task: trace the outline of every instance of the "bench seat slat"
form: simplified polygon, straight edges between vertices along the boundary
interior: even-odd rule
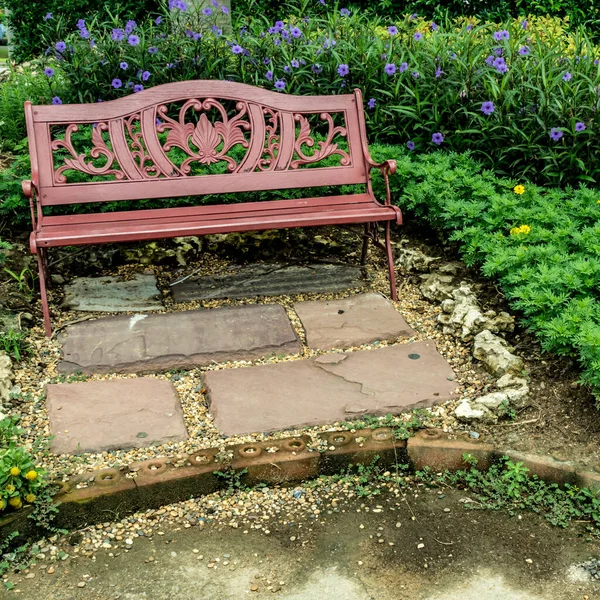
[[[374,196],[367,194],[354,194],[337,196],[282,200],[250,202],[228,204],[206,205],[159,209],[143,209],[130,211],[105,212],[86,214],[81,214],[45,216],[43,220],[43,226],[74,225],[81,223],[87,223],[91,224],[100,223],[137,220],[152,220],[163,221],[172,217],[179,219],[188,216],[207,216],[225,213],[229,215],[254,212],[262,214],[274,210],[282,210],[289,209],[300,210],[304,208],[329,207],[340,205],[348,205],[370,203],[376,202]]]
[[[74,215],[79,221],[66,224],[50,224],[52,217],[47,217],[41,230],[34,234],[38,246],[45,247],[144,240],[184,236],[298,227],[389,221],[400,222],[400,211],[395,207],[381,205],[371,198],[369,202],[341,204],[319,205],[308,207],[276,206],[289,201],[271,201],[257,204],[264,205],[264,210],[240,211],[230,212],[231,205],[194,207],[193,212],[188,208],[179,216],[173,214],[179,209],[170,209],[170,217],[166,219],[135,218],[137,214],[146,211],[135,211],[129,215],[129,220],[96,222],[91,226],[84,218],[98,215]],[[248,204],[232,206],[247,208]],[[212,209],[209,215],[204,210],[208,208]]]

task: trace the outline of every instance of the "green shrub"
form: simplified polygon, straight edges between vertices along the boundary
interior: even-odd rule
[[[286,92],[301,94],[342,94],[357,86],[362,89],[367,109],[368,129],[372,140],[415,145],[416,153],[445,148],[460,152],[468,150],[499,174],[526,176],[538,181],[559,184],[581,181],[595,182],[600,177],[600,141],[595,134],[600,125],[599,101],[600,67],[596,58],[600,52],[581,28],[572,36],[565,34],[564,23],[554,20],[531,21],[524,30],[520,20],[497,25],[486,23],[472,27],[464,20],[432,32],[430,23],[408,17],[395,23],[398,34],[387,33],[393,21],[356,12],[347,17],[336,11],[302,18],[291,16],[283,30],[260,17],[237,21],[238,35],[228,37],[212,30],[212,18],[173,9],[157,24],[153,19],[138,24],[133,32],[135,45],[129,45],[127,34],[117,41],[112,30],[125,28],[123,21],[94,19],[85,24],[95,45],[61,21],[48,20],[44,32],[52,53],[41,64],[55,73],[45,78],[48,89],[45,99],[57,102],[93,102],[121,97],[146,87],[177,80],[200,79],[230,79],[273,89],[284,84]],[[298,13],[306,3],[296,0],[290,4]],[[504,30],[510,39],[494,39]]]
[[[398,162],[398,175],[391,180],[394,200],[411,215],[427,222],[447,238],[454,241],[467,264],[480,267],[483,275],[498,281],[512,308],[521,312],[524,323],[538,335],[544,350],[578,358],[583,370],[581,381],[591,386],[596,396],[600,395],[600,192],[582,186],[578,189],[542,188],[516,180],[497,178],[468,155],[438,153],[414,157],[403,155]],[[376,159],[398,157],[398,147],[372,147]],[[374,189],[383,194],[383,183],[379,179]]]
[[[70,22],[74,26],[78,19],[87,17],[93,14],[106,15],[110,10],[116,14],[121,14],[133,19],[139,18],[156,9],[157,2],[153,0],[122,0],[113,4],[102,0],[37,0],[29,2],[18,0],[0,0],[0,6],[10,11],[5,19],[8,23],[12,31],[14,49],[11,57],[18,61],[27,60],[44,51],[45,47],[39,33],[39,26],[44,23],[46,15],[50,14],[56,19],[63,19]]]
[[[0,420],[0,516],[4,510],[21,508],[25,503],[32,504],[44,488],[43,471],[36,467],[31,453],[19,444],[21,431],[17,425],[18,419],[14,417],[6,417]]]

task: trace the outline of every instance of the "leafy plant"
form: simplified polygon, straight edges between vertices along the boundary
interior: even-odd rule
[[[564,184],[580,181],[596,181],[600,175],[600,144],[593,133],[600,127],[597,90],[600,85],[599,50],[583,27],[570,31],[565,20],[546,18],[516,19],[499,24],[461,18],[434,26],[422,18],[371,15],[358,9],[345,14],[305,0],[293,0],[287,4],[288,20],[274,24],[261,14],[239,15],[231,34],[224,33],[217,23],[218,6],[210,17],[191,9],[165,6],[159,20],[152,18],[128,26],[120,16],[100,13],[77,28],[71,19],[49,19],[40,27],[49,51],[36,67],[38,85],[45,85],[44,102],[94,102],[121,97],[158,84],[193,79],[216,79],[237,81],[296,94],[337,94],[361,87],[367,109],[368,129],[373,140],[407,144],[417,152],[428,152],[441,148],[474,152],[478,159],[501,174],[520,175],[543,182]]]
[[[20,361],[23,356],[28,350],[28,345],[26,340],[26,336],[24,332],[10,329],[6,332],[0,331],[0,349],[7,353],[11,357],[18,361]]]

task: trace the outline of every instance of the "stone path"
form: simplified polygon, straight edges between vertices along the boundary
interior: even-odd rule
[[[47,386],[47,405],[51,431],[54,436],[50,449],[56,454],[110,451],[117,449],[128,449],[170,442],[184,441],[188,437],[178,396],[172,382],[150,378],[138,378],[65,384],[51,384]]]
[[[216,427],[226,435],[289,429],[357,418],[366,414],[380,415],[429,406],[451,399],[455,391],[454,372],[430,340],[371,349],[330,353],[313,358],[282,361],[267,365],[207,371],[202,378]],[[173,369],[187,369],[222,362],[301,353],[302,346],[282,305],[249,305],[168,313],[112,316],[76,323],[59,335],[63,357],[57,368],[63,373],[143,373]],[[179,412],[173,412],[173,388],[165,388],[166,382],[153,379],[142,379],[55,385],[47,388],[51,433],[56,436],[52,448],[56,453],[139,447],[187,437]],[[293,305],[304,327],[308,348],[324,350],[352,348],[366,343],[393,342],[416,335],[384,295],[368,293],[337,300],[299,302]],[[296,289],[313,276],[318,285],[331,287],[331,277],[338,282],[351,274],[347,267],[323,265],[312,267],[253,267],[244,271],[233,284],[220,284],[220,293],[227,289],[246,294],[256,279],[263,289]],[[100,277],[93,285],[79,283],[81,289],[115,289],[115,284]],[[176,417],[173,431],[166,418],[162,429],[159,417],[166,411]],[[154,285],[146,274],[134,279],[146,289]],[[116,293],[111,298],[127,307],[127,297]],[[200,288],[197,281],[188,290]]]
[[[282,306],[276,305],[249,305],[208,310],[204,309],[177,313],[108,317],[74,324],[58,337],[63,346],[63,359],[58,366],[59,371],[65,373],[149,372],[157,370],[187,369],[222,361],[265,357],[274,354],[299,353],[301,346]]]
[[[129,280],[111,276],[88,278],[76,278],[64,287],[65,296],[63,304],[66,308],[82,311],[115,312],[139,312],[162,309],[161,295],[157,287],[156,276],[152,273],[137,273]]]
[[[363,286],[364,282],[360,268],[346,265],[324,264],[316,264],[308,266],[290,266],[274,264],[257,264],[240,267],[223,275],[191,278],[170,288],[176,303],[200,300],[226,298],[241,298],[257,296],[269,296],[313,292],[334,292]]]
[[[230,369],[207,372],[204,379],[208,392],[211,412],[219,429],[228,435],[286,429],[319,424],[360,417],[365,414],[383,415],[431,405],[450,399],[456,386],[453,371],[437,351],[433,342],[418,342],[372,350],[326,354],[315,359],[286,362],[243,369]]]
[[[339,300],[302,302],[294,304],[294,308],[300,318],[306,334],[308,348],[317,349],[346,348],[372,342],[378,340],[391,340],[397,338],[414,336],[415,332],[410,328],[404,319],[394,308],[391,302],[379,293],[368,293]]]

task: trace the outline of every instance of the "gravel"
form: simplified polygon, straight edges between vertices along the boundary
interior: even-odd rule
[[[301,353],[256,360],[224,362],[192,370],[145,375],[171,381],[179,393],[189,437],[188,441],[132,450],[58,456],[38,451],[37,459],[52,477],[64,478],[93,469],[121,466],[157,457],[170,457],[175,465],[183,465],[188,454],[209,447],[224,448],[226,444],[251,442],[307,434],[314,438],[318,433],[348,428],[347,423],[334,423],[306,429],[281,431],[273,434],[255,433],[227,438],[216,429],[208,409],[202,382],[202,373],[207,370],[231,369],[313,357],[326,352],[308,349],[299,318],[291,306],[298,301],[344,298],[360,291],[353,290],[332,294],[312,294],[231,300],[213,300],[174,305],[168,294],[168,284],[173,276],[171,270],[155,267],[167,312],[232,305],[279,303],[283,305],[303,345]],[[456,373],[457,397],[452,401],[431,409],[427,425],[441,427],[449,433],[460,426],[450,414],[461,399],[476,397],[489,390],[491,378],[473,363],[469,345],[442,333],[436,323],[441,308],[423,299],[419,290],[409,279],[400,279],[399,302],[394,304],[417,334],[412,338],[380,342],[342,349],[348,352],[427,339],[432,339]],[[29,340],[32,352],[25,360],[15,366],[15,383],[21,389],[21,399],[14,400],[11,412],[20,415],[27,445],[33,448],[34,440],[49,437],[48,417],[44,401],[44,388],[47,383],[124,378],[133,378],[137,375],[112,374],[88,376],[74,375],[66,377],[58,373],[56,368],[60,358],[60,347],[55,339],[48,340],[38,325],[30,331]],[[370,284],[360,292],[380,292],[387,295],[389,290],[385,265],[372,263],[368,270]],[[226,262],[204,254],[202,260],[188,266],[190,272],[196,270],[200,275],[217,274],[228,268]],[[55,331],[72,321],[82,318],[80,313],[54,310],[59,317],[54,319]],[[130,275],[140,269],[140,265],[126,265],[115,271],[102,274]],[[398,423],[409,420],[409,413],[397,417]],[[60,299],[58,291],[51,297],[58,307]],[[93,314],[99,317],[107,314]]]

